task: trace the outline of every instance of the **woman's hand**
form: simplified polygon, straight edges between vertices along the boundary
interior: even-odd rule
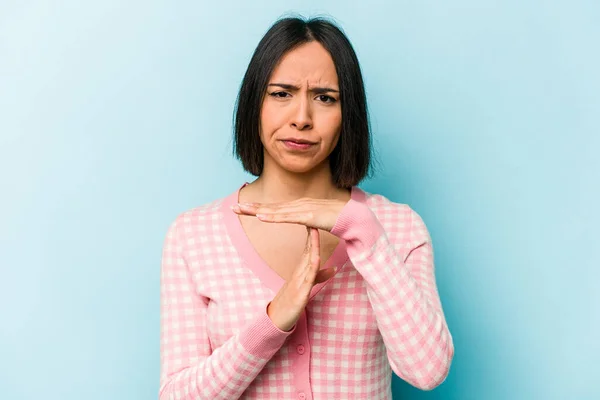
[[[235,213],[243,215],[255,215],[260,221],[275,223],[292,223],[301,224],[311,228],[315,228],[330,232],[336,222],[341,211],[347,202],[340,200],[302,198],[297,200],[289,202],[265,204],[266,203],[241,203],[231,208]]]
[[[267,314],[278,328],[286,332],[293,328],[307,304],[309,300],[312,287],[329,279],[336,273],[336,266],[320,270],[320,242],[318,229],[330,232],[347,202],[340,200],[302,198],[297,200],[289,202],[267,204],[263,203],[240,203],[232,208],[233,212],[242,215],[254,215],[261,221],[273,223],[292,223],[305,225],[308,232],[307,239],[301,263],[295,270],[290,280],[285,283],[267,307]]]
[[[290,280],[285,283],[267,307],[267,314],[278,328],[284,331],[289,331],[293,328],[307,304],[309,300],[311,291],[314,285],[325,281],[332,277],[335,273],[337,267],[331,267],[320,271],[320,248],[319,233],[317,229],[307,227],[308,232],[307,239],[301,263],[295,270]]]

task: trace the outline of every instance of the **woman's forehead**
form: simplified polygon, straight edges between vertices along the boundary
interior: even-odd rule
[[[274,70],[269,82],[277,82],[294,85],[300,87],[310,86],[338,85],[338,80],[335,65],[331,56],[318,42],[310,42],[295,49],[284,55]]]

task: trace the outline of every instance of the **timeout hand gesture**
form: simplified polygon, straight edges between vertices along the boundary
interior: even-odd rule
[[[286,332],[293,328],[309,300],[311,291],[314,285],[330,279],[336,273],[336,267],[331,267],[320,271],[320,244],[319,229],[330,232],[346,202],[339,200],[317,199],[303,198],[290,202],[269,204],[253,203],[241,203],[231,208],[235,213],[245,215],[255,215],[260,221],[275,223],[293,223],[305,225],[308,232],[307,239],[301,263],[295,270],[290,280],[285,283],[267,307],[267,314],[278,328]]]

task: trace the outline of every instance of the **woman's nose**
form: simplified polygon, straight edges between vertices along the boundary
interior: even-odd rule
[[[305,96],[300,96],[303,98],[299,98],[293,115],[291,121],[291,126],[299,130],[306,130],[312,128],[312,112],[309,101]]]

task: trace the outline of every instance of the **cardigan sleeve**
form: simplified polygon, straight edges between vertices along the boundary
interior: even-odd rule
[[[406,222],[409,227],[408,242],[396,245],[391,243],[385,230],[377,217],[366,204],[351,199],[343,209],[331,232],[337,236],[347,241],[347,251],[350,259],[367,284],[367,294],[373,309],[379,329],[386,347],[388,360],[395,374],[415,387],[425,390],[431,390],[443,382],[447,376],[454,354],[453,341],[444,317],[434,275],[434,261],[431,237],[421,217],[407,205],[409,216],[403,215],[407,210],[392,202],[393,210],[389,215],[387,209],[385,216],[393,219],[395,223]],[[399,248],[406,248],[404,254]]]
[[[295,331],[295,327],[290,331],[283,331],[274,325],[266,312],[267,304],[254,320],[226,341],[221,347],[212,350],[207,332],[206,319],[207,307],[210,299],[202,296],[195,291],[192,276],[185,258],[185,243],[179,218],[170,225],[163,247],[160,280],[160,377],[159,400],[197,400],[238,399],[272,357],[281,347],[287,337]]]

